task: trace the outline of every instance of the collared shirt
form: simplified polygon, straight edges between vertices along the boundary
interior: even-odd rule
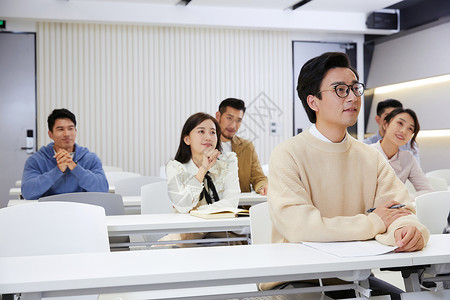
[[[223,150],[225,153],[232,152],[232,148],[231,141],[227,141],[229,142],[222,142],[222,146]]]
[[[332,141],[331,141],[321,133],[319,131],[315,125],[316,124],[312,124],[312,125],[309,129],[310,133],[315,137],[323,141],[333,143]],[[344,138],[340,143],[344,142],[347,138],[347,133]]]
[[[406,150],[411,152],[416,160],[419,166],[420,166],[420,162],[419,149],[416,143],[414,141],[414,150],[411,146],[411,144],[409,141],[408,143],[404,145],[399,147],[399,150]],[[364,143],[367,144],[373,144],[381,140],[382,138],[378,130],[377,133],[363,140]]]

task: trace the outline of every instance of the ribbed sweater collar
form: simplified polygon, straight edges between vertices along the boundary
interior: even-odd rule
[[[339,143],[332,143],[324,141],[323,141],[312,135],[309,131],[310,130],[307,130],[302,133],[298,136],[303,136],[303,137],[307,142],[309,145],[315,148],[325,152],[336,153],[343,153],[348,151],[352,144],[354,140],[353,136],[352,138],[347,132],[345,137],[343,142]]]

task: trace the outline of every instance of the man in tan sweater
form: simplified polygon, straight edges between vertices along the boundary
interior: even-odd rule
[[[342,53],[333,52],[323,54],[310,60],[302,67],[298,80],[297,91],[309,118],[313,125],[307,130],[277,146],[271,155],[269,166],[269,186],[268,200],[272,223],[272,239],[273,243],[311,241],[322,242],[368,240],[374,238],[385,245],[398,245],[397,252],[421,250],[427,243],[430,233],[418,220],[406,189],[393,170],[378,151],[356,140],[347,133],[347,128],[356,123],[365,86],[359,82],[357,72],[351,67],[347,56]],[[263,289],[275,288],[276,283],[266,283],[259,286]],[[396,204],[404,204],[405,208],[389,209]],[[372,212],[366,212],[371,208],[377,208]]]

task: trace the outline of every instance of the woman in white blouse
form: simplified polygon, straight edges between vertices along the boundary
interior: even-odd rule
[[[412,148],[414,148],[415,140],[420,129],[418,119],[414,111],[410,109],[398,108],[386,115],[383,126],[385,133],[383,139],[372,146],[379,150],[388,161],[394,170],[398,178],[404,183],[408,180],[412,183],[417,192],[415,196],[433,191],[433,190],[420,167],[411,152],[406,150],[399,150],[399,147],[404,145],[409,142]]]
[[[180,213],[188,213],[194,209],[236,208],[238,205],[240,192],[236,154],[233,152],[221,154],[220,128],[216,119],[209,114],[197,113],[188,118],[183,127],[178,148],[175,158],[166,165],[166,171],[168,182],[168,191],[173,207]],[[208,183],[208,175],[213,183]]]

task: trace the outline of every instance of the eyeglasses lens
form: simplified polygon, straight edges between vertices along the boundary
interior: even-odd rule
[[[352,86],[352,89],[355,95],[358,96],[362,96],[364,92],[364,86],[362,84],[358,83]]]
[[[347,85],[337,85],[335,88],[336,93],[339,97],[344,98],[348,96],[349,92],[349,86]],[[356,84],[351,85],[352,90],[356,97],[357,96],[362,96],[364,92],[364,85],[360,83],[354,83]]]

